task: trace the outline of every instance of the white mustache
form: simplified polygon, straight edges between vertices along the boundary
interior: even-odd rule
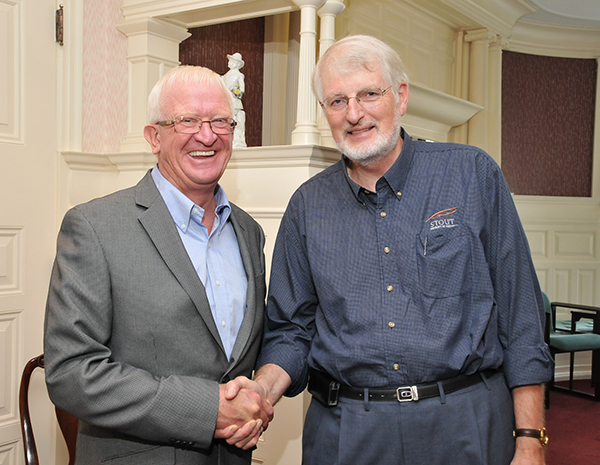
[[[359,125],[346,124],[343,128],[343,133],[345,134],[350,132],[354,133],[358,133],[363,132],[373,127],[379,132],[379,123],[375,121],[369,121],[367,122],[363,122]],[[363,128],[364,129],[357,130],[353,130],[353,128],[355,128],[359,126]]]

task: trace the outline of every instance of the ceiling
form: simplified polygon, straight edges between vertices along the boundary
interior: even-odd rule
[[[526,15],[521,19],[550,24],[580,27],[600,28],[600,0],[528,0],[540,9],[537,11]]]

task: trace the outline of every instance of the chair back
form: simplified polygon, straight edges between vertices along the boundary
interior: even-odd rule
[[[44,359],[42,354],[30,360],[26,365],[22,375],[19,392],[19,406],[21,427],[26,465],[39,465],[39,461],[34,436],[29,410],[28,393],[31,375],[34,370],[39,367],[44,369]],[[75,460],[75,453],[78,424],[78,419],[56,407],[56,413],[60,428],[67,444],[69,455],[69,465],[73,465]]]
[[[552,312],[551,303],[546,293],[542,292],[543,301],[546,318],[545,329],[545,339],[546,343],[549,343],[549,337],[550,333],[554,334],[554,324]]]

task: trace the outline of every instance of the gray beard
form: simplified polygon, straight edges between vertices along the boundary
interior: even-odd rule
[[[351,147],[346,143],[345,136],[342,136],[341,142],[337,143],[339,149],[346,157],[360,165],[364,166],[368,166],[385,158],[394,148],[400,136],[401,120],[400,116],[398,116],[389,134],[379,133],[378,139],[366,149],[361,148]],[[379,124],[375,123],[375,129],[379,132]],[[349,128],[344,128],[344,132]]]

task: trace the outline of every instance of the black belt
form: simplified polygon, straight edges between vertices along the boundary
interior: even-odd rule
[[[308,388],[313,397],[327,407],[332,407],[337,405],[339,397],[357,400],[363,400],[366,391],[370,401],[395,401],[400,402],[415,401],[440,396],[438,383],[427,384],[423,385],[404,386],[396,388],[362,388],[343,385],[332,378],[328,374],[315,370],[311,370]],[[462,375],[449,379],[440,382],[444,393],[448,394],[477,384],[483,380],[482,376],[488,378],[498,372],[497,370],[490,369],[470,375]]]

